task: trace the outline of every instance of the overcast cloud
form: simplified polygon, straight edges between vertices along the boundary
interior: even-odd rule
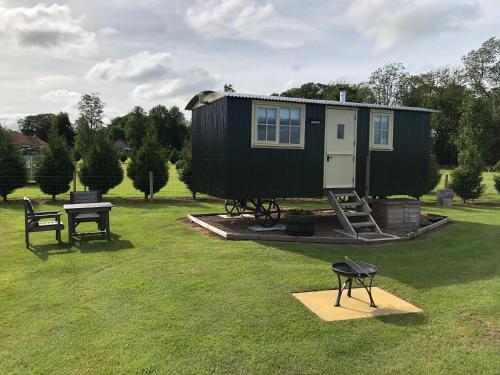
[[[16,119],[28,114],[65,110],[75,119],[79,96],[86,92],[99,92],[105,103],[107,118],[128,112],[137,104],[148,110],[155,104],[184,106],[190,98],[200,90],[221,89],[224,83],[232,83],[239,92],[269,94],[309,81],[326,82],[340,80],[358,82],[367,80],[373,70],[389,62],[403,62],[413,74],[442,66],[459,63],[461,56],[498,32],[499,4],[492,0],[349,0],[327,1],[277,0],[155,0],[65,1],[51,2],[0,0],[0,120],[15,128]]]

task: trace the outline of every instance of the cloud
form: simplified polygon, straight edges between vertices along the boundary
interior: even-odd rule
[[[148,51],[143,51],[123,59],[108,59],[95,65],[87,74],[87,79],[99,79],[109,81],[123,80],[134,81],[139,81],[162,78],[170,72],[171,62],[171,55],[168,53],[152,53]]]
[[[18,109],[11,107],[7,107],[9,108],[4,108],[0,109],[0,126],[5,126],[9,129],[13,130],[17,130],[18,128],[18,121],[28,115],[27,113],[22,113],[18,111],[16,110]]]
[[[254,0],[198,0],[195,5],[187,9],[185,18],[188,25],[200,35],[208,39],[237,39],[253,41],[277,48],[301,47],[312,35],[312,28],[301,25],[298,20],[289,20],[279,15],[271,3],[260,4]]]
[[[118,34],[119,32],[115,29],[111,27],[104,27],[98,31],[99,35],[105,36],[109,36]]]
[[[32,7],[23,7],[7,8],[0,5],[0,39],[4,39],[23,47],[47,48],[77,51],[77,53],[84,55],[88,55],[96,52],[97,48],[96,36],[94,32],[89,31],[84,28],[82,24],[82,18],[74,18],[68,6],[55,4],[51,5],[39,4]]]
[[[384,52],[399,44],[434,36],[443,32],[463,29],[466,21],[478,18],[480,11],[479,3],[475,1],[451,0],[436,1],[432,0],[353,0],[346,13],[349,21],[363,38],[374,42],[375,51],[379,53]]]
[[[218,80],[205,70],[201,69],[194,69],[182,72],[179,72],[177,77],[164,80],[159,82],[143,84],[136,87],[133,93],[133,97],[140,100],[150,101],[170,98],[177,98],[188,95],[190,96],[194,93],[207,89],[213,88],[218,84]]]
[[[77,116],[78,110],[78,104],[80,100],[81,94],[77,92],[73,91],[69,91],[64,89],[59,89],[53,90],[47,92],[41,96],[41,99],[46,102],[53,103],[58,105],[58,110],[60,111],[69,113],[70,117],[73,119]]]

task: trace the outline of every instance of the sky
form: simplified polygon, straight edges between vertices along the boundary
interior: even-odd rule
[[[18,119],[30,114],[66,111],[74,121],[78,114],[77,105],[82,93],[99,93],[106,106],[106,120],[125,114],[138,104],[147,110],[157,104],[185,106],[190,98],[201,90],[222,90],[224,83],[231,83],[238,92],[257,94],[280,92],[306,82],[367,81],[372,71],[389,62],[402,62],[413,75],[441,67],[459,64],[462,56],[499,32],[500,2],[496,0],[206,0],[145,0],[67,1],[51,2],[0,0],[0,122],[14,129]]]

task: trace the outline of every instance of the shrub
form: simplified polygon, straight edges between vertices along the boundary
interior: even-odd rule
[[[441,177],[439,166],[437,162],[436,156],[431,154],[429,157],[429,164],[428,169],[429,167],[428,177],[427,192],[430,192],[434,190],[440,181]]]
[[[500,172],[500,161],[499,161],[495,164],[494,169],[495,172]]]
[[[120,161],[123,163],[125,163],[127,161],[128,157],[126,153],[122,153],[120,157]]]
[[[494,182],[495,188],[499,194],[500,192],[500,175],[495,175],[494,178]]]
[[[142,145],[137,152],[133,155],[129,164],[127,174],[132,179],[134,188],[144,193],[145,200],[147,199],[150,191],[149,172],[153,172],[153,193],[160,191],[166,184],[168,180],[168,168],[154,130],[150,130],[144,139]]]
[[[482,183],[482,179],[481,170],[475,169],[468,169],[463,167],[459,167],[452,172],[452,176],[451,187],[457,195],[461,197],[464,203],[468,200],[476,199],[480,197],[480,196],[484,190],[484,186]]]
[[[27,182],[27,173],[25,167],[25,163],[19,150],[13,142],[10,137],[9,131],[0,126],[0,194],[5,202],[7,199],[7,195],[11,193],[16,189],[25,186]]]
[[[187,141],[183,147],[180,154],[181,158],[180,162],[183,162],[179,168],[179,178],[186,186],[190,190],[194,201],[196,198],[196,193],[193,182],[192,158],[191,151],[191,142]]]
[[[123,171],[119,161],[118,155],[105,135],[101,133],[96,133],[94,137],[94,141],[88,152],[84,154],[82,166],[80,170],[80,180],[84,185],[88,186],[90,190],[96,190],[101,192],[101,194],[106,194],[112,188],[120,184],[123,179]]]
[[[49,134],[48,145],[42,152],[42,158],[38,164],[35,173],[35,179],[43,193],[51,195],[53,200],[55,200],[56,195],[67,192],[70,188],[70,183],[72,179],[75,168],[71,153],[67,147],[65,139],[59,135],[57,128],[54,124]]]
[[[186,162],[183,160],[182,159],[178,160],[175,164],[176,170],[180,170],[185,166]]]

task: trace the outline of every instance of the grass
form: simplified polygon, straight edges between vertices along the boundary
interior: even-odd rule
[[[483,172],[483,184],[485,185],[485,189],[479,200],[482,201],[489,201],[493,200],[500,201],[500,193],[496,191],[493,179],[495,175],[499,175],[499,173],[491,172]],[[440,183],[437,185],[436,190],[444,188],[445,182],[445,175],[448,174],[450,183],[451,181],[451,174],[452,170],[442,169],[441,172],[442,173]],[[427,200],[431,200],[435,201],[435,192],[424,196],[423,198]],[[461,198],[455,195],[454,200],[456,202],[461,202]]]
[[[452,215],[457,222],[442,230],[410,242],[370,246],[326,245],[225,241],[206,236],[181,222],[187,213],[213,212],[221,209],[220,203],[195,202],[117,204],[110,215],[114,240],[110,243],[94,241],[71,247],[54,245],[53,235],[46,233],[32,234],[34,248],[30,251],[23,248],[23,207],[18,203],[0,205],[0,226],[3,232],[0,248],[0,373],[16,374],[230,373],[361,373],[496,374],[500,365],[500,257],[500,207],[458,205],[451,208],[425,208],[434,212]],[[329,265],[345,255],[384,266],[376,283],[383,288],[422,308],[424,313],[340,322],[322,322],[290,295],[294,291],[328,289],[337,286]],[[53,205],[38,205],[35,209],[61,209]]]

